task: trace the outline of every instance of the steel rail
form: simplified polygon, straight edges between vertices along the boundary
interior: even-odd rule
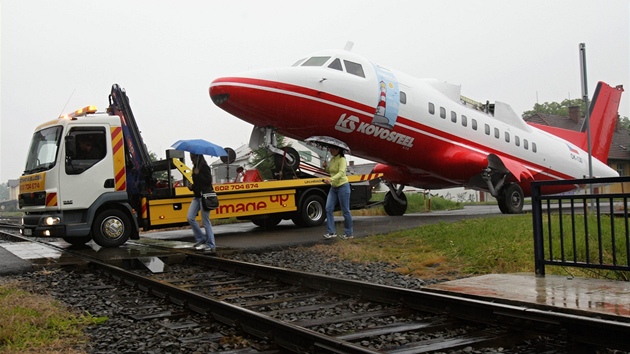
[[[622,350],[630,350],[630,343],[627,339],[627,333],[630,333],[630,322],[620,322],[629,319],[610,315],[599,314],[595,315],[579,310],[563,312],[559,309],[550,310],[550,307],[520,304],[516,305],[478,298],[469,298],[425,290],[412,290],[317,274],[303,272],[270,266],[249,263],[220,258],[191,255],[198,262],[209,262],[212,266],[241,273],[316,289],[324,290],[345,295],[362,297],[372,301],[403,305],[417,310],[448,314],[453,317],[469,321],[503,326],[540,334],[560,333],[569,335],[573,340],[585,344]]]
[[[472,322],[503,326],[525,332],[541,334],[566,334],[572,341],[592,346],[630,351],[630,344],[627,340],[627,335],[630,331],[630,323],[621,321],[618,317],[596,315],[600,318],[590,317],[580,311],[574,313],[553,311],[543,306],[509,304],[478,298],[467,298],[424,290],[412,290],[274,267],[194,254],[186,251],[187,256],[196,263],[234,272],[330,292],[391,304],[400,304],[416,310],[442,314]],[[313,352],[317,348],[339,353],[373,353],[373,351],[338,338],[331,337],[269,317],[259,313],[187,290],[179,288],[166,282],[153,280],[143,276],[103,262],[93,257],[44,242],[40,243],[86,260],[90,266],[119,281],[175,303],[201,314],[211,315],[216,319],[229,325],[239,326],[247,333],[272,340],[282,347],[295,352]],[[29,242],[33,239],[15,235],[10,235]]]

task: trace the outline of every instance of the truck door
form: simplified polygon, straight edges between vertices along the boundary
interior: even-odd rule
[[[65,167],[61,175],[59,189],[60,202],[63,209],[87,209],[102,194],[106,191],[106,181],[113,178],[112,160],[110,143],[104,126],[97,127],[91,126],[89,127],[72,127],[65,138]]]

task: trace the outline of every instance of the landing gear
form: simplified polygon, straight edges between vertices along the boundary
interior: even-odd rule
[[[387,192],[384,198],[384,208],[386,213],[391,216],[402,216],[406,212],[407,208],[407,199],[403,191],[404,185],[401,185],[396,188],[395,184],[387,183],[386,184],[391,191]]]
[[[516,183],[506,183],[509,173],[509,172],[506,168],[496,169],[488,167],[482,172],[481,177],[486,183],[491,195],[497,199],[499,208],[503,214],[518,214],[522,212],[524,201],[524,194],[522,188]],[[495,161],[495,166],[498,164]]]
[[[499,208],[503,214],[518,214],[522,212],[524,201],[524,195],[522,190],[519,184],[511,183],[500,189],[499,194],[497,198]]]
[[[282,153],[279,154],[277,153],[274,154],[274,163],[276,168],[283,173],[283,174],[287,172],[292,173],[299,167],[300,158],[299,154],[295,148],[289,147],[282,148]]]
[[[296,173],[300,164],[300,155],[293,147],[278,147],[278,138],[274,128],[270,127],[259,127],[257,126],[253,128],[250,138],[249,146],[252,150],[256,150],[262,147],[273,153],[273,158],[275,169],[272,171],[277,179],[289,179],[299,177]]]

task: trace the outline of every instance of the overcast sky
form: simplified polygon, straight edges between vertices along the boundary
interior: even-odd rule
[[[537,0],[454,0],[410,1],[322,0],[316,2],[260,0],[243,1],[83,0],[1,0],[1,59],[0,182],[19,178],[22,172],[31,135],[35,126],[92,103],[103,111],[107,106],[111,85],[116,82],[127,91],[137,121],[149,150],[162,157],[171,144],[180,139],[203,138],[224,146],[237,147],[248,142],[252,126],[218,109],[209,99],[208,88],[213,79],[246,70],[289,65],[312,52],[324,49],[342,49],[348,40],[354,42],[354,51],[381,65],[419,77],[430,77],[462,86],[462,94],[478,101],[502,101],[510,104],[519,115],[539,103],[581,98],[578,44],[586,43],[589,91],[591,97],[598,81],[624,85],[620,115],[630,117],[630,13],[628,0],[569,0],[565,1]]]

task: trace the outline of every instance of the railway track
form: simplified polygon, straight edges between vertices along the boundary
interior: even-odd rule
[[[593,318],[571,313],[552,312],[545,308],[525,307],[422,291],[404,289],[302,272],[165,249],[160,260],[168,263],[164,271],[152,272],[140,264],[150,261],[126,262],[130,269],[124,269],[74,251],[61,249],[65,252],[71,252],[73,256],[85,258],[91,270],[118,285],[125,285],[161,300],[179,306],[177,318],[201,316],[247,333],[261,343],[270,343],[274,345],[257,345],[257,351],[280,349],[298,353],[427,353],[456,351],[465,348],[519,348],[525,345],[527,352],[540,336],[549,337],[568,353],[602,350],[630,350],[627,335],[630,331],[630,324],[617,322],[608,318]],[[169,317],[174,311],[152,310],[150,305],[142,316],[149,318]],[[183,320],[182,326],[199,320]]]

